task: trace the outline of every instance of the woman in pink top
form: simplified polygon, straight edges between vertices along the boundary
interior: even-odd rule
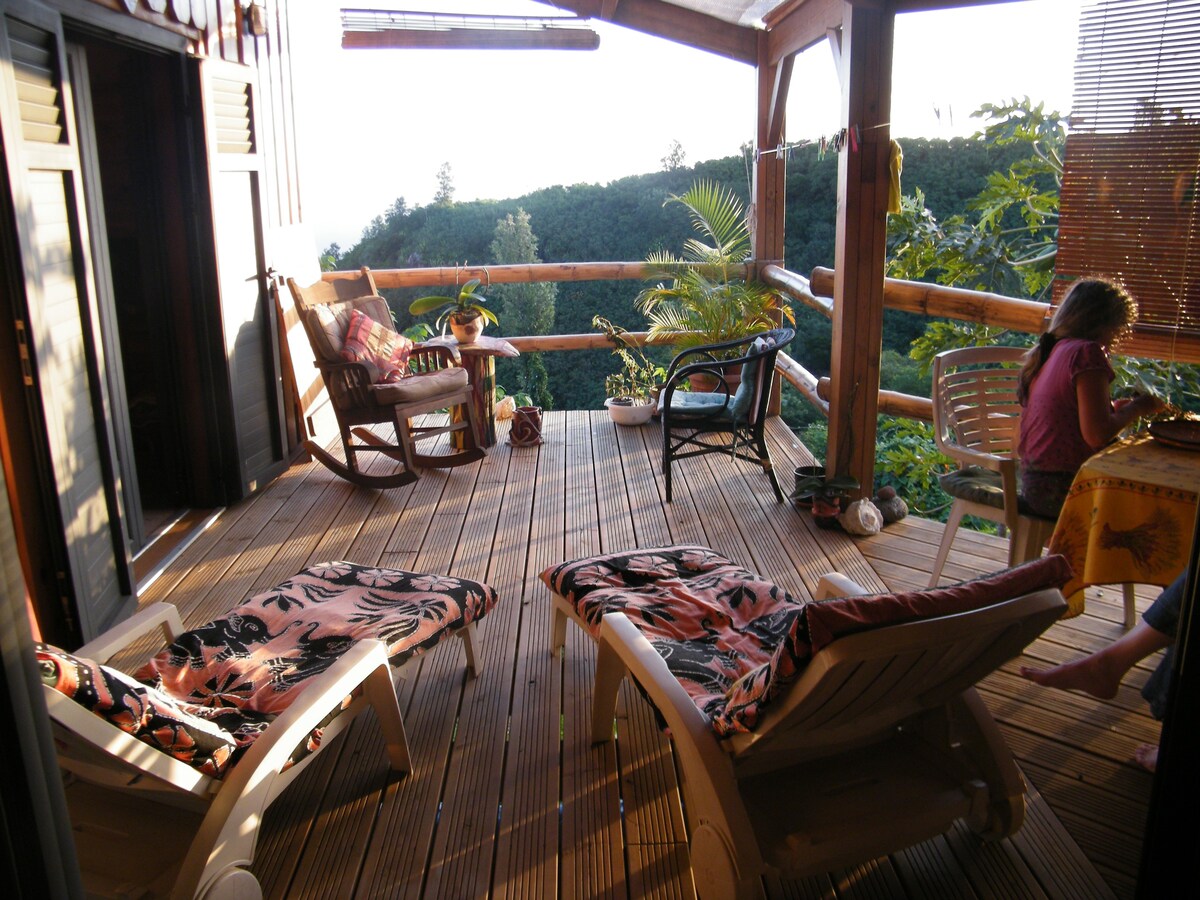
[[[1075,475],[1082,463],[1138,417],[1158,413],[1165,405],[1155,396],[1145,395],[1111,401],[1109,391],[1114,374],[1108,359],[1109,348],[1130,329],[1137,316],[1137,303],[1122,286],[1100,279],[1088,278],[1075,281],[1056,310],[1048,330],[1026,356],[1020,377],[1019,396],[1023,407],[1018,454],[1022,463],[1022,497],[1033,512],[1051,518],[1057,517]]]

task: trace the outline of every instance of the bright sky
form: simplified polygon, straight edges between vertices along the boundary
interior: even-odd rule
[[[601,39],[598,51],[456,51],[342,50],[339,10],[345,2],[310,0],[290,6],[304,216],[321,248],[336,240],[344,249],[357,241],[364,227],[402,195],[410,207],[431,202],[441,164],[450,163],[456,200],[505,199],[557,184],[598,183],[658,170],[674,139],[682,144],[688,164],[735,154],[754,134],[754,73],[749,66],[601,22],[593,23]],[[946,138],[975,133],[980,123],[969,115],[981,105],[1026,95],[1066,114],[1070,108],[1080,0],[1025,0],[964,9],[904,14],[897,18],[893,69],[892,136]],[[787,140],[816,139],[839,128],[839,88],[829,47],[823,42],[796,58],[787,112]],[[465,13],[553,15],[554,8],[528,0],[404,0],[403,8]]]

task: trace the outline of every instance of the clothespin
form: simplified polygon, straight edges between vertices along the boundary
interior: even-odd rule
[[[857,136],[858,130],[858,126],[853,126],[848,132],[850,148],[851,152],[858,152],[858,141]]]

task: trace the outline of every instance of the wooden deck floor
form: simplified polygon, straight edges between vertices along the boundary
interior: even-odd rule
[[[481,626],[485,669],[478,679],[466,679],[459,641],[447,642],[408,672],[401,698],[416,768],[407,778],[389,775],[374,719],[364,715],[273,806],[262,826],[255,871],[268,897],[695,897],[672,752],[638,693],[626,687],[619,712],[619,740],[596,748],[587,741],[593,648],[571,628],[565,659],[551,657],[548,594],[536,575],[551,563],[600,551],[685,541],[705,543],[807,597],[824,571],[837,568],[872,588],[924,585],[942,526],[911,517],[868,540],[816,528],[788,504],[776,504],[760,470],[716,455],[677,464],[674,504],[663,504],[657,427],[615,428],[603,412],[547,413],[543,447],[514,449],[503,441],[479,464],[451,471],[431,471],[407,488],[378,493],[353,488],[313,463],[294,467],[258,495],[226,512],[144,591],[143,603],[165,600],[178,604],[187,624],[198,624],[311,563],[336,559],[484,579],[497,588],[501,601]],[[771,886],[777,897],[1132,897],[1151,778],[1128,761],[1136,743],[1157,740],[1158,729],[1136,692],[1149,669],[1137,672],[1113,703],[1036,688],[1015,676],[1016,662],[988,679],[982,689],[1031,784],[1028,821],[1017,837],[983,846],[962,828],[903,852],[828,876]],[[1090,590],[1087,614],[1054,626],[1029,655],[1044,662],[1068,659],[1120,634],[1119,592]],[[964,577],[1002,567],[1003,543],[967,532],[958,543],[947,574]],[[792,467],[812,459],[781,425],[771,433],[777,467],[788,484]]]

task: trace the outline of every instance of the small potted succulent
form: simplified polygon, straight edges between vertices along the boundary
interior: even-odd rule
[[[798,468],[795,486],[791,498],[797,505],[808,505],[817,524],[823,527],[831,527],[837,523],[837,516],[842,510],[847,500],[860,486],[858,480],[850,476],[838,475],[827,477],[823,467],[804,467],[808,470],[802,474]]]
[[[595,316],[592,325],[603,332],[614,345],[613,354],[619,358],[622,364],[622,370],[605,378],[606,406],[613,421],[618,424],[639,425],[649,420],[656,410],[658,393],[665,375],[665,369],[647,358],[639,346],[630,338],[625,330],[601,316]]]
[[[448,324],[453,335],[460,344],[474,343],[482,332],[487,321],[498,324],[495,314],[486,307],[487,298],[476,292],[481,283],[480,279],[471,279],[463,285],[456,296],[434,295],[415,299],[409,307],[410,314],[415,316],[437,311],[435,327],[444,334]]]

